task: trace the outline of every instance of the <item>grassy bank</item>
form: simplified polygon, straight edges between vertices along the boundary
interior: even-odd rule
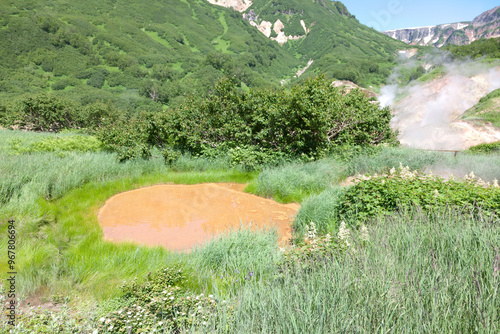
[[[138,312],[131,305],[139,305],[146,311],[132,332],[152,332],[225,332],[319,333],[332,332],[469,332],[496,333],[500,327],[499,264],[500,227],[498,216],[464,215],[456,208],[439,208],[429,211],[412,208],[366,221],[369,238],[351,226],[349,243],[337,236],[338,227],[321,229],[335,219],[337,205],[346,188],[338,186],[346,177],[366,173],[385,173],[401,164],[415,170],[462,176],[471,172],[489,182],[500,178],[500,155],[451,154],[399,148],[381,148],[374,152],[341,159],[333,157],[310,163],[288,163],[254,172],[247,172],[225,159],[202,159],[184,156],[168,167],[160,157],[119,163],[114,154],[103,151],[22,151],[18,147],[28,147],[55,135],[0,130],[0,173],[10,176],[0,178],[1,221],[0,252],[6,253],[5,231],[8,217],[16,220],[18,239],[17,249],[18,295],[34,303],[51,302],[59,307],[53,312],[39,311],[19,322],[18,333],[91,333],[97,329],[101,332],[116,333],[122,326],[115,311]],[[278,249],[275,231],[255,233],[245,229],[222,236],[187,253],[173,253],[159,247],[148,247],[131,244],[115,244],[103,240],[96,214],[99,207],[114,194],[144,186],[167,182],[190,184],[206,182],[249,182],[248,191],[284,202],[296,201],[303,204],[293,228],[309,237],[285,250]],[[211,315],[197,321],[174,316],[164,310],[178,310],[188,314],[199,307],[190,300],[203,301],[202,309]],[[153,273],[167,267],[180,269],[183,276],[169,286],[166,279],[155,281]],[[153,307],[157,295],[163,297],[162,291],[170,291],[172,297],[161,308]],[[137,278],[134,295],[126,297],[120,286]],[[2,257],[0,264],[2,276],[6,271],[6,259]],[[318,231],[311,231],[310,221],[317,223]],[[110,319],[104,327],[101,318]],[[76,136],[68,132],[60,137]]]

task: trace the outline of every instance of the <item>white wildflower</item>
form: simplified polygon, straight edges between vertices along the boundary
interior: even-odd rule
[[[393,175],[396,173],[396,170],[393,166],[390,170],[390,174]]]
[[[440,194],[438,190],[436,188],[433,193],[434,198],[435,197],[438,197]]]
[[[475,175],[472,171],[470,174],[466,174],[464,177],[464,180],[469,181],[473,181],[475,177]]]
[[[331,235],[329,234],[328,233],[325,237],[324,241],[327,243],[329,243],[331,240]]]
[[[493,182],[492,186],[496,188],[500,187],[499,186],[498,180],[496,179],[494,179]]]
[[[488,185],[485,181],[480,178],[478,178],[476,182],[476,184],[482,187],[487,187]]]
[[[314,241],[316,238],[316,236],[317,230],[315,225],[314,222],[311,222],[310,224],[306,226],[307,231],[307,239],[314,243]]]
[[[349,241],[350,237],[350,233],[349,228],[348,230],[344,221],[342,221],[340,226],[338,234],[338,238],[342,240],[348,247],[352,245],[350,243]]]
[[[360,230],[360,239],[366,242],[368,242],[370,238],[368,228],[364,225],[363,224]]]
[[[101,319],[100,317],[100,321],[103,322],[106,320],[103,316]]]

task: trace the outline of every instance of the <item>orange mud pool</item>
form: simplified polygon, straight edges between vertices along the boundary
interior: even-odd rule
[[[121,193],[109,198],[98,213],[98,220],[106,240],[117,242],[128,241],[151,246],[160,245],[171,250],[187,250],[227,230],[239,228],[242,224],[247,225],[251,222],[252,229],[276,226],[280,237],[280,242],[284,242],[291,237],[291,223],[300,206],[296,203],[288,204],[280,204],[272,200],[241,192],[246,185],[230,183],[222,184],[208,183],[206,184],[186,185],[168,184],[151,186]]]

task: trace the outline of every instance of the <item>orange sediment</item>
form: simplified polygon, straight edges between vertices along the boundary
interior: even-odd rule
[[[231,229],[236,229],[243,225],[251,223],[252,229],[258,229],[276,226],[280,237],[280,243],[288,240],[291,236],[291,223],[299,208],[299,204],[280,204],[272,200],[241,192],[246,185],[232,183],[226,184],[206,183],[208,184],[184,185],[166,184],[142,188],[118,194],[108,199],[98,213],[98,220],[106,240],[117,242],[128,241],[151,246],[160,245],[171,250],[186,250],[209,239],[213,236]]]

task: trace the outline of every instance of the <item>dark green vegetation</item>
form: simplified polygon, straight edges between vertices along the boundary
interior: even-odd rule
[[[457,45],[450,45],[443,48],[445,50],[449,51],[455,59],[468,59],[466,58],[477,59],[482,57],[493,58],[500,58],[500,38],[494,38],[490,39],[480,39],[471,43],[472,44],[459,46]]]
[[[496,127],[500,127],[500,89],[497,89],[487,95],[480,100],[476,105],[465,112],[462,117],[465,120],[480,124],[490,124]]]
[[[280,20],[286,23],[284,31],[288,34],[298,33],[301,28],[299,20],[304,19],[311,30],[307,37],[282,46],[266,37],[234,10],[212,5],[203,0],[169,1],[150,1],[147,6],[138,1],[86,2],[53,0],[49,2],[17,1],[4,3],[0,10],[0,106],[10,113],[13,102],[21,95],[30,95],[48,92],[70,100],[80,108],[96,101],[111,101],[116,108],[127,111],[158,110],[167,105],[177,105],[188,95],[202,96],[223,76],[232,77],[240,87],[278,87],[281,80],[292,77],[311,58],[315,60],[312,72],[325,72],[329,78],[348,79],[363,85],[381,85],[389,74],[397,48],[405,48],[403,44],[358,23],[340,3],[321,3],[297,1],[279,3],[267,1],[256,1],[251,9],[260,15],[259,19]]]
[[[284,24],[284,35],[301,36],[306,34],[299,21],[304,20],[306,28],[310,30],[305,38],[285,43],[284,48],[306,60],[313,59],[314,61],[309,71],[305,73],[305,77],[315,74],[324,73],[330,78],[335,78],[339,80],[350,80],[362,86],[377,85],[384,83],[391,70],[397,49],[406,49],[409,45],[395,40],[361,24],[355,18],[340,1],[303,1],[299,0],[283,1],[256,0],[251,8],[260,20],[266,20],[273,23],[279,18]]]
[[[500,228],[497,215],[487,206],[469,216],[451,202],[432,200],[400,209],[377,201],[377,194],[396,192],[401,200],[416,198],[412,187],[393,182],[389,169],[408,165],[410,170],[454,171],[460,177],[472,171],[488,182],[500,177],[500,155],[453,155],[398,148],[380,147],[354,153],[344,151],[314,162],[296,162],[265,168],[259,173],[246,173],[244,164],[232,167],[229,158],[192,158],[184,155],[169,167],[155,150],[150,160],[136,159],[118,163],[114,152],[66,150],[62,156],[38,143],[68,142],[82,134],[53,134],[0,130],[0,170],[8,175],[0,183],[2,232],[0,251],[5,252],[5,223],[8,217],[15,219],[19,238],[17,253],[18,294],[30,301],[52,302],[63,308],[59,311],[36,311],[19,317],[18,333],[93,332],[115,333],[126,326],[133,326],[133,332],[173,332],[177,329],[188,332],[246,332],[303,333],[306,327],[317,333],[343,331],[373,332],[383,328],[400,332],[418,332],[444,329],[453,332],[495,332],[500,323],[499,260]],[[256,233],[243,229],[218,238],[185,254],[172,253],[158,247],[152,248],[128,244],[115,244],[102,240],[102,232],[97,222],[96,210],[113,194],[143,186],[165,182],[194,183],[215,181],[251,182],[248,188],[259,194],[302,202],[302,207],[294,224],[295,244],[283,252],[279,252],[274,231]],[[352,195],[372,197],[374,206],[385,209],[384,215],[372,214],[367,206],[358,208],[357,214],[368,219],[349,222],[340,230],[339,204],[352,203],[343,199]],[[480,187],[474,182],[449,195],[461,196],[465,204],[474,201],[481,208],[479,195],[486,204],[499,193],[495,186]],[[387,173],[388,177],[378,176],[346,188],[339,187],[340,180],[359,173]],[[444,195],[447,183],[428,177],[421,183],[425,193],[434,199],[434,188]],[[18,147],[31,147],[30,152],[19,152]],[[0,264],[2,275],[6,264],[4,258]],[[361,192],[362,187],[370,187],[370,192]],[[367,228],[357,228],[362,221]]]
[[[469,148],[468,150],[470,153],[477,154],[486,154],[495,153],[500,151],[500,141],[497,142],[480,144]]]
[[[391,116],[389,108],[381,108],[363,95],[358,89],[346,94],[330,85],[330,81],[323,76],[309,79],[295,86],[291,90],[279,89],[240,91],[231,80],[222,80],[214,87],[214,93],[201,102],[189,100],[178,108],[170,111],[142,114],[133,118],[111,123],[98,132],[103,143],[118,153],[121,160],[142,156],[149,157],[151,146],[160,149],[168,163],[174,162],[183,153],[189,153],[193,155],[217,155],[230,153],[235,163],[245,163],[250,170],[266,162],[273,162],[285,158],[305,158],[312,159],[324,156],[328,151],[343,146],[367,146],[385,143],[396,144],[396,137],[389,125]]]

